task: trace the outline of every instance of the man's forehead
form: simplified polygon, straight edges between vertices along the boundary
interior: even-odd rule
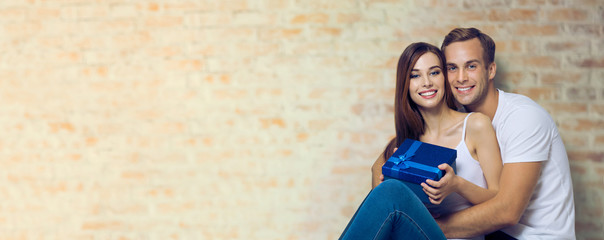
[[[482,47],[478,39],[473,39],[459,42],[455,42],[448,45],[445,49],[444,56],[445,54],[447,64],[452,63],[463,63],[471,61],[479,61],[482,59],[483,51]]]

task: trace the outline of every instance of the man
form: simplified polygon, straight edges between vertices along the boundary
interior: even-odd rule
[[[495,88],[493,83],[496,71],[496,65],[494,61],[495,45],[492,39],[487,35],[474,28],[458,28],[451,31],[445,38],[441,48],[446,58],[448,79],[456,99],[467,111],[480,112],[490,117],[498,139],[504,164],[500,180],[500,188],[498,194],[492,199],[448,216],[436,219],[447,238],[462,238],[495,233],[487,237],[509,239],[536,239],[575,239],[574,222],[575,217],[572,184],[566,151],[555,124],[547,112],[533,101],[526,97],[516,94],[506,93]],[[372,168],[374,187],[379,181],[384,158],[379,158]]]

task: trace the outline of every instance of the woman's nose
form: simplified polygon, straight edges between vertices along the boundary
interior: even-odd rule
[[[422,82],[424,87],[428,87],[432,86],[432,82],[430,78],[427,76],[423,76],[422,78],[423,82]]]

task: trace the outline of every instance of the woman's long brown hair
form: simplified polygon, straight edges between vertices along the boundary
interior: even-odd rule
[[[420,57],[426,53],[430,52],[435,54],[440,60],[440,65],[442,73],[444,77],[444,100],[448,107],[452,109],[456,109],[454,98],[448,82],[446,68],[446,63],[444,55],[436,46],[423,42],[417,42],[410,45],[404,50],[399,59],[397,69],[395,98],[394,105],[394,110],[396,137],[391,140],[384,150],[383,155],[386,160],[392,156],[394,148],[398,147],[407,138],[419,141],[419,137],[425,132],[425,123],[421,114],[418,109],[416,103],[411,100],[409,92],[410,80],[410,75],[414,66]]]

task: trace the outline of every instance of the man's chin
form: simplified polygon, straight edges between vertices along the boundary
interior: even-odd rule
[[[456,101],[460,104],[464,106],[465,106],[473,104],[473,99],[468,96],[465,96],[461,97],[455,96]]]

